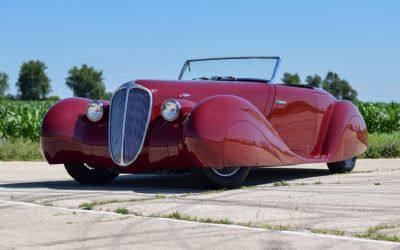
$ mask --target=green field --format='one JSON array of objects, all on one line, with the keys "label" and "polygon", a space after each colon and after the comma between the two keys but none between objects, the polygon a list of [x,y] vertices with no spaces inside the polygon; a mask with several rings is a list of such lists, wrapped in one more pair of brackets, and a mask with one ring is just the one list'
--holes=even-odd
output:
[{"label": "green field", "polygon": [[10,101],[0,101],[0,119],[1,123],[0,130],[0,138],[9,140],[24,139],[34,141],[38,141],[39,139],[40,128],[44,115],[54,101]]},{"label": "green field", "polygon": [[390,102],[391,103],[371,102],[360,102],[356,104],[366,123],[369,133],[387,133],[400,132],[400,103]]},{"label": "green field", "polygon": [[[0,160],[42,160],[39,144],[39,135],[41,122],[47,110],[55,101],[8,101],[0,101]],[[387,158],[400,157],[400,103],[375,103],[371,102],[361,103],[360,101],[357,105],[365,120],[370,133],[369,138],[369,149],[360,157],[365,158]]]}]

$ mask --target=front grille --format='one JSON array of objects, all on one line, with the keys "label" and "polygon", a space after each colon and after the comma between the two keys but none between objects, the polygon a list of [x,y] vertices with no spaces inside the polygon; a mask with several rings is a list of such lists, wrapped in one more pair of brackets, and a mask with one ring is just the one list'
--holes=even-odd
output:
[{"label": "front grille", "polygon": [[139,85],[129,83],[123,85],[120,89],[115,92],[112,98],[110,106],[109,123],[109,144],[111,156],[114,162],[121,166],[126,166],[132,163],[137,157],[142,149],[146,134],[151,112],[152,99],[150,91]]}]

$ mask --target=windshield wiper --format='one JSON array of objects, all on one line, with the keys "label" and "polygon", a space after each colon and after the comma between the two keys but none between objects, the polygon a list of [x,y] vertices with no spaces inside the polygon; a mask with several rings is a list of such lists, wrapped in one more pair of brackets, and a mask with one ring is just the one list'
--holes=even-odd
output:
[{"label": "windshield wiper", "polygon": [[266,79],[254,78],[236,78],[237,81],[250,82],[264,82],[262,83],[270,82],[270,81]]},{"label": "windshield wiper", "polygon": [[196,77],[198,78],[194,78],[191,80],[211,80],[207,77]]},{"label": "windshield wiper", "polygon": [[209,79],[211,80],[218,81],[236,81],[237,79],[236,77],[232,76],[213,76]]},{"label": "windshield wiper", "polygon": [[233,76],[218,76],[206,77],[202,76],[202,77],[193,78],[192,80],[202,80],[221,81],[230,81],[249,82],[260,82],[265,83],[269,82],[269,80],[257,78],[237,78]]}]

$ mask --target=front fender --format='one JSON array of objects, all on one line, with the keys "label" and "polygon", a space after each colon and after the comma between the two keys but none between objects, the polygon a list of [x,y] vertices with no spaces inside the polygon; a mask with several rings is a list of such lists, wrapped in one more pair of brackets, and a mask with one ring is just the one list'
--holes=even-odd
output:
[{"label": "front fender", "polygon": [[255,166],[278,165],[282,164],[283,160],[287,163],[294,163],[299,161],[296,158],[282,141],[278,134],[260,111],[252,104],[246,100],[240,97],[229,95],[217,95],[203,100],[194,108],[184,123],[184,142],[186,146],[188,158],[195,166],[202,167],[247,166]]},{"label": "front fender", "polygon": [[[107,134],[102,130],[105,130],[108,117],[108,107],[109,103],[103,100],[104,110],[104,114],[102,119],[95,123],[88,120],[86,116],[86,108],[90,100],[83,98],[67,98],[58,102],[51,107],[45,115],[42,123],[41,132],[41,145],[42,151],[46,159],[50,164],[74,162],[90,162],[94,156],[93,143],[97,144],[107,148]],[[102,153],[107,156],[108,154]]]}]

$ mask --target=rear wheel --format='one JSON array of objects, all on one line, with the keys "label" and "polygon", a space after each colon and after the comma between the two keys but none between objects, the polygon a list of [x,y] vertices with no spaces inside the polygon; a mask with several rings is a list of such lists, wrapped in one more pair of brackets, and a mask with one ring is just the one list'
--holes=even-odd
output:
[{"label": "rear wheel", "polygon": [[329,169],[331,173],[342,173],[351,172],[355,166],[356,162],[356,157],[352,157],[352,158],[342,161],[339,162],[327,163]]},{"label": "rear wheel", "polygon": [[111,171],[107,169],[93,166],[89,166],[88,164],[82,163],[69,163],[64,165],[66,170],[71,177],[78,182],[82,184],[106,184],[112,182],[119,174]]},{"label": "rear wheel", "polygon": [[250,170],[250,167],[225,167],[221,168],[195,168],[191,169],[191,173],[200,184],[208,188],[234,188],[240,186],[241,184],[247,176]]}]

